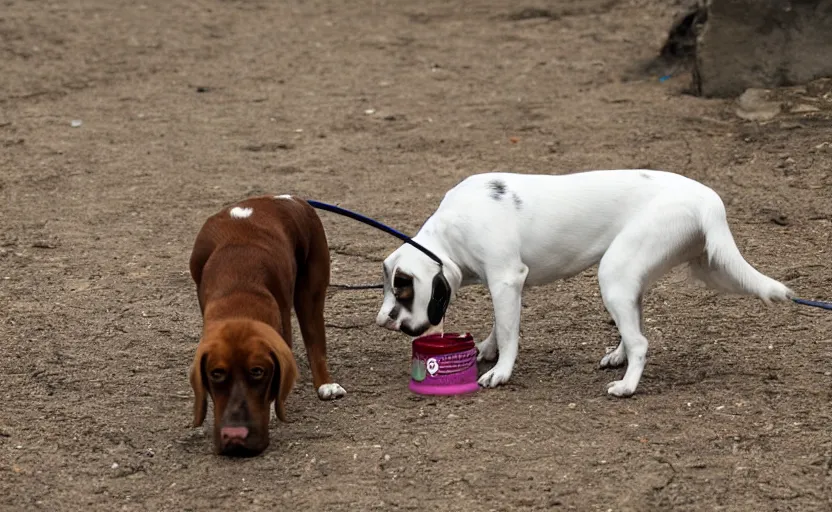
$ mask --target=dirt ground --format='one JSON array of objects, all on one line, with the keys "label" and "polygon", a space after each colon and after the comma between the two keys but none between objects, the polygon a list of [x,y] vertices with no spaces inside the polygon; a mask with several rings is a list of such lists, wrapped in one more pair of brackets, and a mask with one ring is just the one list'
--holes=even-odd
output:
[{"label": "dirt ground", "polygon": [[[229,460],[212,455],[208,428],[190,429],[192,394],[186,375],[202,327],[187,262],[194,236],[206,217],[228,203],[254,193],[290,193],[339,203],[413,233],[435,208],[444,192],[469,174],[486,171],[561,173],[600,168],[649,167],[675,171],[702,181],[723,195],[738,244],[750,263],[809,298],[829,298],[832,201],[832,92],[820,86],[796,91],[811,108],[758,123],[737,117],[733,101],[699,99],[685,93],[690,77],[682,74],[663,81],[633,71],[660,48],[679,3],[658,0],[424,1],[100,0],[53,2],[2,0],[0,23],[0,504],[1,510],[600,510],[829,510],[832,505],[832,314],[817,309],[718,295],[685,280],[681,270],[660,281],[645,300],[650,361],[635,398],[608,399],[604,386],[623,372],[598,370],[599,359],[618,339],[600,300],[594,271],[525,293],[520,357],[509,385],[462,398],[423,399],[408,392],[410,339],[374,326],[380,291],[331,291],[327,308],[331,371],[349,394],[333,404],[315,397],[300,339],[294,340],[302,378],[288,401],[289,424],[273,421],[271,447],[255,459]],[[382,260],[399,241],[345,218],[321,214],[330,239],[335,283],[379,282]],[[465,288],[451,308],[447,328],[485,337],[493,314],[484,287]]]}]

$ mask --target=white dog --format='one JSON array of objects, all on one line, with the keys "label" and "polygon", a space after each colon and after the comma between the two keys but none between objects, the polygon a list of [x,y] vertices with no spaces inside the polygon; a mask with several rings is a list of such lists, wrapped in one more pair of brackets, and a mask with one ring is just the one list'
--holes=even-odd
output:
[{"label": "white dog", "polygon": [[[755,296],[767,303],[789,300],[794,293],[783,284],[758,272],[741,255],[730,232],[723,203],[715,191],[695,181],[671,172],[637,169],[592,171],[562,175],[534,175],[491,173],[472,175],[447,192],[435,213],[425,223],[413,239],[440,257],[451,299],[460,287],[481,282],[489,287],[496,322],[489,336],[478,345],[478,360],[498,360],[493,368],[478,379],[481,386],[493,387],[509,381],[518,352],[522,289],[527,285],[540,285],[575,275],[598,262],[598,277],[604,305],[616,323],[622,339],[616,349],[602,357],[601,368],[616,367],[628,363],[623,379],[608,384],[608,394],[624,398],[635,393],[645,365],[648,342],[642,332],[642,297],[652,284],[675,266],[688,262],[693,276],[719,291]],[[439,265],[413,246],[404,244],[384,260],[384,298],[376,321],[379,326],[417,337],[441,322],[429,322],[428,309]]]}]

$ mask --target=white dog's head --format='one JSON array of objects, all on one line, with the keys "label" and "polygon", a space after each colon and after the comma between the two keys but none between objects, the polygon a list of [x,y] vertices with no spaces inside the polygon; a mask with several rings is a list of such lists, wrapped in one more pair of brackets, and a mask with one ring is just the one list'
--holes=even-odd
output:
[{"label": "white dog's head", "polygon": [[[433,292],[433,279],[440,270],[440,266],[425,254],[408,244],[404,244],[386,258],[383,263],[384,285],[384,298],[376,320],[377,325],[395,331],[400,331],[412,337],[418,337],[433,329],[442,330],[442,321],[435,327],[429,320],[428,308]],[[448,296],[452,291],[448,290]]]}]

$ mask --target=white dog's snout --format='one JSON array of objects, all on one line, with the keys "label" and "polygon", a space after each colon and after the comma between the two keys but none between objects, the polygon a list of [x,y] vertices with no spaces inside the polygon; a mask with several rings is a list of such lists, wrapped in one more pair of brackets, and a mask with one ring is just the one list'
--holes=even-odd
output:
[{"label": "white dog's snout", "polygon": [[396,321],[392,319],[386,314],[382,310],[378,315],[376,319],[376,324],[380,327],[386,328],[392,330],[397,330]]}]

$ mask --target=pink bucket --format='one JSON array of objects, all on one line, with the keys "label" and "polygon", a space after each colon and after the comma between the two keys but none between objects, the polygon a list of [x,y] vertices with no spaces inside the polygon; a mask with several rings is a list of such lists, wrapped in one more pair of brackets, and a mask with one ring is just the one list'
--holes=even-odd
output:
[{"label": "pink bucket", "polygon": [[409,389],[416,394],[427,395],[456,395],[476,392],[479,388],[477,381],[477,351],[471,334],[445,333],[422,336],[413,340],[412,349],[411,374]]}]

